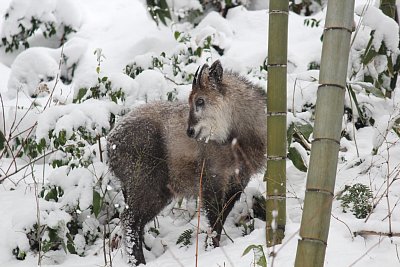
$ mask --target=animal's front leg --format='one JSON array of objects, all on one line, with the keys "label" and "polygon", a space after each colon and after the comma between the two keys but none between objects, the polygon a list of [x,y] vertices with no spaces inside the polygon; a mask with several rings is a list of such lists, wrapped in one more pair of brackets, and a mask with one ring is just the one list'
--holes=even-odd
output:
[{"label": "animal's front leg", "polygon": [[[219,246],[221,235],[222,229],[227,217],[232,209],[235,203],[240,197],[242,190],[241,186],[237,185],[230,186],[225,189],[221,186],[216,186],[215,181],[210,183],[211,182],[205,183],[203,191],[203,203],[211,229],[216,232],[216,236],[213,237],[213,244],[216,248]],[[213,179],[217,179],[219,177],[213,177]]]}]

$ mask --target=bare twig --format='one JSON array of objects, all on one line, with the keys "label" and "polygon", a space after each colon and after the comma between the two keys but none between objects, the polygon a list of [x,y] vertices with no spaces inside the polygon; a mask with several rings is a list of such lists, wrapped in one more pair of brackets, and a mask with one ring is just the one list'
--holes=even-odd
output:
[{"label": "bare twig", "polygon": [[[390,163],[389,165],[390,159],[390,154],[388,146],[386,151],[387,153],[387,167],[386,186],[386,192],[385,196],[387,204],[388,216],[387,214],[388,220],[389,233],[392,233],[392,223],[391,212],[389,196],[389,191],[390,185],[389,181],[390,175]],[[386,140],[386,137],[385,138]]]},{"label": "bare twig", "polygon": [[41,231],[38,230],[41,229],[41,222],[40,218],[41,218],[40,212],[39,195],[39,185],[33,170],[34,166],[34,162],[30,162],[32,177],[34,184],[34,189],[36,206],[36,210],[37,230],[37,234],[36,238],[38,243],[38,266],[42,266],[42,259],[43,253],[42,255],[41,238]]},{"label": "bare twig", "polygon": [[102,246],[103,250],[103,254],[105,266],[107,266],[107,261],[108,263],[107,259],[106,246],[106,224],[104,224],[103,227],[103,241],[102,239],[103,244]]},{"label": "bare twig", "polygon": [[[29,137],[33,131],[37,123],[36,121],[35,123],[30,129],[25,139],[26,140],[28,140]],[[23,148],[25,147],[23,145],[24,139],[21,144],[21,146],[19,150],[17,151],[16,155],[18,156]],[[12,165],[11,163],[6,172],[7,175],[10,170]],[[13,162],[15,163],[15,169],[17,169],[16,160],[14,156]]]},{"label": "bare twig", "polygon": [[48,152],[43,154],[43,155],[32,160],[28,163],[21,167],[16,169],[15,171],[9,174],[8,174],[0,179],[0,185],[5,179],[9,179],[12,176],[16,174],[22,170],[30,166],[31,164],[36,162],[53,153],[58,150],[53,150]]},{"label": "bare twig", "polygon": [[101,145],[101,139],[100,135],[97,135],[98,141],[99,153],[100,161],[103,162],[103,157],[102,153],[103,153]]},{"label": "bare twig", "polygon": [[351,264],[348,266],[350,267],[354,266],[363,258],[373,249],[381,243],[381,241],[380,239],[377,243],[372,246],[362,255],[358,258]]},{"label": "bare twig", "polygon": [[331,213],[331,216],[338,221],[344,224],[348,230],[352,239],[353,242],[354,240],[353,233],[348,225],[342,220],[335,216]]},{"label": "bare twig", "polygon": [[56,87],[59,81],[61,71],[62,61],[63,63],[64,52],[63,54],[64,49],[64,45],[61,46],[61,51],[59,63],[58,70],[55,80],[55,83],[51,91],[48,99],[44,107],[45,110],[48,107],[50,107],[51,100],[54,93]]},{"label": "bare twig", "polygon": [[195,266],[197,267],[198,265],[198,239],[200,231],[200,215],[202,199],[202,183],[203,173],[205,165],[205,159],[203,159],[199,182],[199,192],[198,211],[198,217],[196,233],[196,242],[195,259],[196,257]]}]

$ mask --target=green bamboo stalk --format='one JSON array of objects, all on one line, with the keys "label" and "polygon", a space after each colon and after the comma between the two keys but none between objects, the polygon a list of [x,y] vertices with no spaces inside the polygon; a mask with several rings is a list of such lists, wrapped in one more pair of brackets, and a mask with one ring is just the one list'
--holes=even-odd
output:
[{"label": "green bamboo stalk", "polygon": [[[270,0],[269,9],[269,25],[268,54],[267,111],[267,169],[265,173],[264,178],[267,184],[266,201],[266,238],[267,246],[272,246],[276,244],[281,244],[284,235],[286,220],[286,157],[287,151],[286,128],[287,96],[287,50],[288,28],[288,12],[289,0]],[[273,217],[273,211],[278,211],[277,215]]]},{"label": "green bamboo stalk", "polygon": [[[396,19],[396,0],[381,0],[380,4],[380,8],[384,14],[388,16],[397,22],[398,22]],[[386,97],[391,98],[392,94],[392,91],[395,89],[397,80],[398,72],[398,66],[396,66],[395,69],[396,69],[395,72],[394,77],[391,78],[391,82],[390,87],[392,90],[386,90],[385,95]]]},{"label": "green bamboo stalk", "polygon": [[350,40],[353,22],[354,0],[329,0],[328,3],[324,34],[319,81],[320,85],[317,94],[316,112],[314,132],[306,189],[300,232],[295,263],[295,267],[323,267],[327,243],[336,175],[341,128],[344,105],[344,98],[346,83],[346,77],[350,46]]}]

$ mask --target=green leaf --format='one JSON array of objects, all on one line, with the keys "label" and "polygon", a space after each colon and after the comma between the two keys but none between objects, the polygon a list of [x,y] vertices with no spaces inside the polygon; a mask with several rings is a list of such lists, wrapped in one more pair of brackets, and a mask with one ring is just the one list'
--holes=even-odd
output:
[{"label": "green leaf", "polygon": [[67,243],[66,248],[69,252],[69,253],[73,254],[77,254],[77,253],[75,249],[74,242],[71,234],[69,233],[66,234],[67,239]]},{"label": "green leaf", "polygon": [[58,197],[57,190],[56,188],[52,188],[46,195],[45,198],[46,201],[53,200],[56,202],[58,201]]},{"label": "green leaf", "polygon": [[73,103],[78,103],[76,102],[80,103],[82,99],[86,94],[88,90],[87,88],[80,88],[77,95],[76,99],[73,100]]},{"label": "green leaf", "polygon": [[255,262],[258,266],[265,267],[267,267],[267,263],[265,255],[263,250],[263,246],[261,245],[249,245],[244,251],[242,255],[243,256],[249,253],[251,249],[252,250],[253,250]]},{"label": "green leaf", "polygon": [[388,62],[387,66],[390,78],[391,77],[395,76],[394,75],[394,68],[391,55],[387,55],[387,62]]},{"label": "green leaf", "polygon": [[99,214],[101,210],[102,204],[102,199],[99,193],[95,190],[93,190],[93,212],[96,218]]},{"label": "green leaf", "polygon": [[256,248],[258,246],[256,245],[249,245],[244,251],[242,255],[243,256],[244,256],[250,252],[251,250]]},{"label": "green leaf", "polygon": [[175,39],[178,40],[179,36],[180,38],[181,33],[177,31],[175,31],[174,34]]},{"label": "green leaf", "polygon": [[[365,66],[366,65],[378,54],[372,47],[372,44],[374,31],[371,32],[371,37],[369,41],[365,50],[365,52],[363,56],[362,62]],[[374,52],[369,52],[372,51]],[[373,54],[376,53],[375,55]]]},{"label": "green leaf", "polygon": [[260,257],[256,263],[258,265],[262,267],[267,267],[267,262],[264,254],[263,252],[263,256]]},{"label": "green leaf", "polygon": [[362,110],[361,109],[359,104],[355,93],[350,84],[349,85],[348,83],[347,88],[356,106],[357,111],[359,115],[360,120],[361,120],[364,125],[366,124],[365,117],[365,116]]},{"label": "green leaf", "polygon": [[372,94],[377,97],[380,98],[385,98],[385,96],[383,92],[370,83],[362,82],[354,82],[351,84],[355,84],[360,86],[368,93]]},{"label": "green leaf", "polygon": [[296,124],[295,127],[306,139],[309,139],[310,136],[313,131],[313,128],[311,124],[307,123],[308,124]]},{"label": "green leaf", "polygon": [[289,150],[288,157],[293,163],[296,168],[301,171],[306,172],[307,170],[307,168],[301,156],[301,155],[298,150],[294,147],[290,147]]},{"label": "green leaf", "polygon": [[362,60],[363,65],[366,65],[370,63],[378,54],[379,53],[374,50],[375,49],[371,49],[365,53]]},{"label": "green leaf", "polygon": [[288,145],[290,145],[292,141],[292,139],[294,132],[294,123],[291,123],[287,131],[287,141]]}]

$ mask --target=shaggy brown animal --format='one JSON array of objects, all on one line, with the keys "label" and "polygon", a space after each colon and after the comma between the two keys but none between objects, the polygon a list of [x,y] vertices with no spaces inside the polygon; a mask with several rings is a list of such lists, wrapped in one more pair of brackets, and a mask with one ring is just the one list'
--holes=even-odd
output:
[{"label": "shaggy brown animal", "polygon": [[116,126],[108,137],[108,159],[110,169],[121,182],[124,195],[128,207],[121,216],[124,232],[125,246],[129,262],[138,265],[145,262],[142,247],[145,225],[150,221],[176,196],[190,197],[197,196],[199,180],[203,160],[205,164],[203,179],[203,206],[212,229],[217,234],[213,238],[214,247],[219,245],[223,225],[236,200],[247,185],[251,176],[263,168],[265,160],[264,154],[266,150],[266,128],[265,118],[266,98],[263,90],[233,72],[224,72],[220,62],[216,60],[210,68],[206,63],[196,74],[189,99],[189,105],[185,103],[157,102],[140,107],[127,114]]}]

